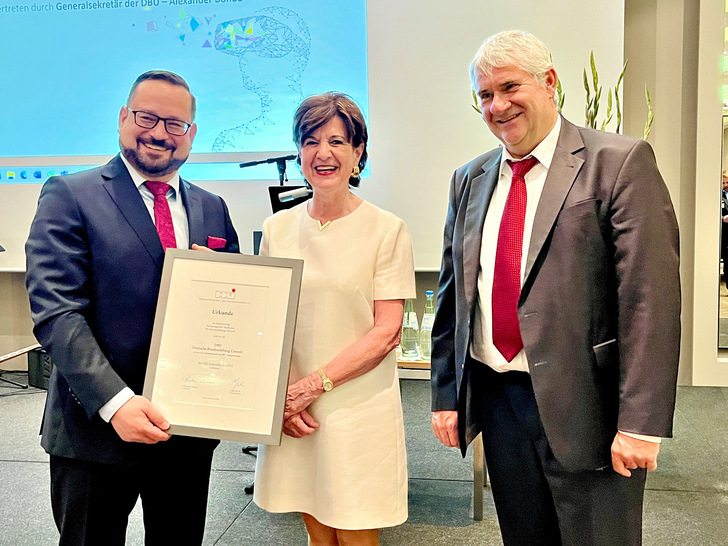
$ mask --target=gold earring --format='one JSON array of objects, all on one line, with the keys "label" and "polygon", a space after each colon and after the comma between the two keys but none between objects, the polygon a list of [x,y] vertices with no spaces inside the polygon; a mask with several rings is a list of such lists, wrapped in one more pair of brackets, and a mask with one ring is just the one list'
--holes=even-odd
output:
[{"label": "gold earring", "polygon": [[360,174],[360,170],[358,166],[356,166],[353,168],[352,177],[354,178],[358,178]]}]

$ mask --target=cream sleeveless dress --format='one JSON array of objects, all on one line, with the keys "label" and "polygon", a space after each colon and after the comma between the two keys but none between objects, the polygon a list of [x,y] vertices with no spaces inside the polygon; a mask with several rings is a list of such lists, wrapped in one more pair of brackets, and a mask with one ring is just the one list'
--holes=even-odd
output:
[{"label": "cream sleeveless dress", "polygon": [[[323,394],[307,409],[320,425],[316,432],[298,440],[284,435],[280,446],[260,446],[256,468],[254,500],[261,508],[273,512],[300,512],[310,514],[327,526],[343,529],[364,529],[394,526],[407,520],[407,468],[402,410],[395,355],[393,350],[376,368]],[[415,286],[412,247],[408,230],[401,219],[365,201],[349,215],[333,221],[323,229],[308,215],[305,203],[276,214],[264,222],[261,255],[304,259],[304,270],[290,375],[291,384],[322,367],[343,350],[364,336],[374,326],[373,301],[378,300],[415,298]]]}]

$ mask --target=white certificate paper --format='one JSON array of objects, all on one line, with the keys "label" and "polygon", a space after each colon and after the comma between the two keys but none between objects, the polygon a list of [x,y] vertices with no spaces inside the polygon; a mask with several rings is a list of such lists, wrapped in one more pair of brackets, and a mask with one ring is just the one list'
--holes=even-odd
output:
[{"label": "white certificate paper", "polygon": [[279,444],[302,269],[302,261],[245,255],[178,250],[167,250],[144,390],[144,394],[157,406],[172,425],[170,433],[254,443]]}]

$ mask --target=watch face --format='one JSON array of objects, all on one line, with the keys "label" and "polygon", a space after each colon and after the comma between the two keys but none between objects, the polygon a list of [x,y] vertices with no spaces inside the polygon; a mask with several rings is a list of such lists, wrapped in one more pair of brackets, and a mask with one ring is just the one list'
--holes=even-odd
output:
[{"label": "watch face", "polygon": [[323,370],[324,369],[319,369],[318,372],[322,380],[322,387],[325,392],[331,391],[334,387],[333,383],[326,375]]}]

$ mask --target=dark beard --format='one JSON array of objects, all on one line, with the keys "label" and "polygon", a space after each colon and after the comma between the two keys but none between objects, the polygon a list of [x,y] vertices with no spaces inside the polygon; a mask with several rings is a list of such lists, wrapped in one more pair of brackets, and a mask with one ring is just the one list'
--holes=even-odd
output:
[{"label": "dark beard", "polygon": [[[187,158],[172,158],[165,163],[156,163],[150,164],[141,158],[135,149],[131,148],[122,148],[122,152],[124,156],[136,170],[142,174],[146,174],[156,176],[164,176],[176,172],[185,162]],[[152,144],[164,146],[164,143],[158,143],[152,140]]]}]

